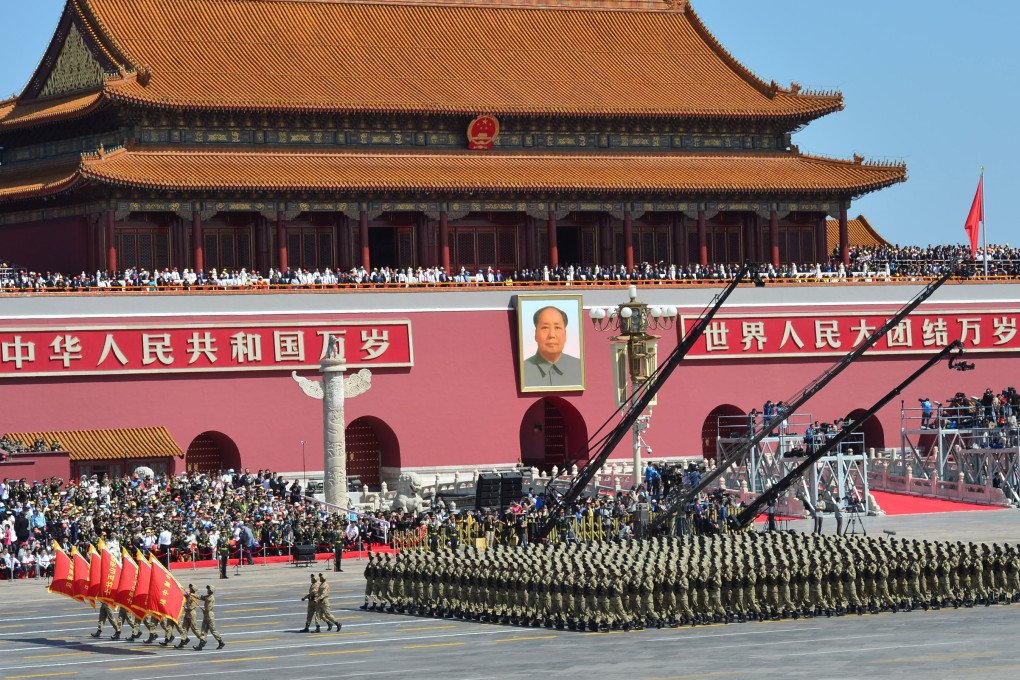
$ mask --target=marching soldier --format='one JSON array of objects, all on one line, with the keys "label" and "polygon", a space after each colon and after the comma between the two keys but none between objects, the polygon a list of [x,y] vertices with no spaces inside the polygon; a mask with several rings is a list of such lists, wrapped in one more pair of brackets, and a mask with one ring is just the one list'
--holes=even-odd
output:
[{"label": "marching soldier", "polygon": [[316,578],[314,574],[310,574],[310,584],[308,592],[302,599],[302,601],[307,601],[306,625],[299,632],[305,633],[310,632],[310,625],[314,618],[316,626],[316,632],[320,631],[320,620],[317,614],[317,608],[316,604],[318,588]]},{"label": "marching soldier", "polygon": [[203,604],[203,620],[201,630],[198,636],[199,640],[199,644],[193,647],[196,650],[201,650],[205,647],[207,635],[211,633],[218,643],[217,650],[226,647],[216,627],[214,610],[215,602],[215,589],[212,585],[207,585],[207,594],[199,597]]},{"label": "marching soldier", "polygon": [[108,622],[114,630],[114,635],[110,638],[114,640],[119,640],[122,628],[116,614],[115,608],[104,602],[100,606],[97,631],[90,636],[96,638],[101,637],[104,624]]},{"label": "marching soldier", "polygon": [[182,638],[175,648],[180,649],[184,647],[189,641],[189,633],[194,633],[197,638],[200,634],[196,624],[196,617],[195,613],[197,604],[196,590],[194,584],[189,584],[187,592],[185,593],[183,617],[179,627],[181,631]]},{"label": "marching soldier", "polygon": [[[316,612],[318,619],[326,622],[328,632],[335,625],[337,632],[341,630],[341,625],[339,621],[332,616],[329,598],[329,587],[324,574],[319,573],[319,582],[316,594]],[[315,632],[319,632],[320,627],[317,623]]]}]

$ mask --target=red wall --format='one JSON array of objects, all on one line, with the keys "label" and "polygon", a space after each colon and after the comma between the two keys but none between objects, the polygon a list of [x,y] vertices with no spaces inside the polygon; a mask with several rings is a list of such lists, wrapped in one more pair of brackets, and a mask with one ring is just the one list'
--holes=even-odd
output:
[{"label": "red wall", "polygon": [[[166,426],[183,450],[203,431],[221,432],[237,444],[244,467],[301,470],[301,440],[305,440],[308,470],[321,469],[322,406],[304,395],[286,371],[256,373],[48,379],[9,379],[0,381],[0,432]],[[508,311],[448,311],[424,313],[381,313],[370,317],[412,320],[415,366],[408,369],[384,369],[374,372],[371,391],[347,402],[346,421],[370,415],[388,424],[399,443],[401,467],[460,466],[472,467],[515,462],[519,456],[522,417],[541,396],[517,392],[514,316]],[[687,360],[660,393],[646,440],[657,456],[700,455],[702,422],[717,404],[733,404],[746,412],[768,400],[787,400],[834,363],[837,357],[811,359],[729,360]],[[866,408],[921,364],[925,357],[915,356],[862,358],[802,409],[818,420],[831,421],[857,408]],[[1014,354],[973,355],[976,371],[961,374],[937,367],[928,372],[903,399],[912,408],[920,395],[943,401],[957,391],[980,395],[987,386],[997,390],[1018,382]],[[560,394],[583,415],[590,436],[614,410],[608,334],[585,326],[587,389],[583,394]],[[899,401],[880,414],[886,446],[899,446]],[[673,333],[665,333],[658,355],[663,359],[676,343]],[[629,437],[615,453],[618,458],[630,460]],[[39,320],[40,325],[71,325],[68,321]],[[326,319],[321,315],[307,315],[310,321]],[[253,323],[270,317],[244,317]],[[195,322],[197,318],[180,318],[180,323]],[[344,321],[344,313],[327,318]]]},{"label": "red wall", "polygon": [[[85,217],[73,217],[42,222],[0,227],[0,255],[6,263],[25,266],[29,271],[54,271],[70,273],[77,273],[88,268],[88,231]],[[60,243],[60,248],[54,248],[53,243]]]}]

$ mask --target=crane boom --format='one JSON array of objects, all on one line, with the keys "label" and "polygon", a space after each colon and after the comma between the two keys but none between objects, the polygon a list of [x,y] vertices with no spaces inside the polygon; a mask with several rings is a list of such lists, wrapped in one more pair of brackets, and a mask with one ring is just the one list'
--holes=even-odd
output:
[{"label": "crane boom", "polygon": [[[630,406],[621,420],[612,430],[594,456],[582,466],[571,480],[567,489],[556,501],[557,508],[568,507],[577,500],[617,446],[623,439],[666,381],[704,333],[712,319],[728,298],[746,277],[751,268],[749,264],[743,267],[730,282],[714,299],[709,309],[643,386],[630,397]],[[549,517],[536,531],[539,541],[549,535],[556,523],[556,512],[550,512]],[[634,470],[635,480],[640,476],[640,470]],[[554,494],[546,494],[549,499],[555,498]]]},{"label": "crane boom", "polygon": [[770,423],[764,424],[762,430],[741,445],[725,459],[718,462],[715,469],[703,476],[699,484],[690,489],[681,489],[667,497],[665,510],[656,517],[651,526],[653,530],[658,529],[694,500],[705,489],[713,483],[727,470],[774,431],[779,425],[875,344],[945,283],[956,274],[958,267],[951,267],[936,280],[925,286],[920,292],[881,327],[873,333],[860,345],[787,402]]}]

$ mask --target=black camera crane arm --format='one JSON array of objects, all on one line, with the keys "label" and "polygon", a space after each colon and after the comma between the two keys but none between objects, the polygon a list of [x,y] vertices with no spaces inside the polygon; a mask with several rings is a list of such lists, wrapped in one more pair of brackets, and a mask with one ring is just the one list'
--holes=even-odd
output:
[{"label": "black camera crane arm", "polygon": [[667,507],[651,524],[651,530],[658,529],[697,498],[702,491],[713,483],[727,470],[755,446],[777,429],[779,425],[875,344],[959,271],[960,265],[950,268],[937,279],[926,286],[909,302],[884,324],[857,347],[794,397],[787,401],[771,422],[763,426],[762,430],[739,447],[725,460],[719,461],[715,469],[703,476],[700,483],[692,489],[680,490],[667,499]]},{"label": "black camera crane arm", "polygon": [[[640,390],[636,390],[629,398],[630,406],[619,423],[612,430],[594,455],[578,471],[565,491],[557,497],[551,490],[552,480],[547,487],[547,499],[555,499],[555,507],[551,507],[549,518],[536,530],[536,537],[540,540],[548,536],[555,527],[558,510],[569,507],[577,500],[617,446],[627,434],[658,392],[703,334],[718,311],[728,298],[752,271],[757,277],[757,264],[746,263],[722,292],[716,296],[707,312],[698,321],[691,330],[663,362]],[[635,487],[639,482],[641,470],[634,470]]]},{"label": "black camera crane arm", "polygon": [[[856,425],[843,427],[831,440],[807,457],[784,477],[766,491],[736,516],[735,521],[739,528],[745,528],[766,508],[772,504],[799,478],[815,463],[837,447],[855,431]],[[864,413],[856,422],[863,423],[876,414],[885,406],[899,395],[913,382],[931,368],[955,352],[954,356],[950,357],[949,368],[959,370],[954,363],[962,357],[964,350],[961,340],[956,340],[931,358],[907,378],[889,392]]]}]

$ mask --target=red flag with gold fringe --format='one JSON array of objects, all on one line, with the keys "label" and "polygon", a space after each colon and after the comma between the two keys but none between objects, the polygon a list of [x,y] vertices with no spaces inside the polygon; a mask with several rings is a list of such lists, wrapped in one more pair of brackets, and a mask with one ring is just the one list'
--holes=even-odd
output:
[{"label": "red flag with gold fringe", "polygon": [[120,578],[122,566],[106,545],[101,543],[101,584],[96,599],[100,602],[110,605],[116,604],[115,597]]},{"label": "red flag with gold fringe", "polygon": [[88,560],[75,548],[72,548],[73,574],[73,598],[81,602],[86,602],[88,594],[90,571],[90,565]]},{"label": "red flag with gold fringe", "polygon": [[182,615],[185,595],[183,587],[158,560],[152,560],[148,603],[149,611],[159,618],[168,618],[176,623]]},{"label": "red flag with gold fringe", "polygon": [[90,544],[89,549],[89,584],[86,599],[95,607],[96,598],[99,592],[101,586],[102,566],[101,556],[94,546]]},{"label": "red flag with gold fringe", "polygon": [[55,553],[53,579],[47,590],[51,593],[73,598],[74,597],[73,588],[73,563],[67,554],[55,540],[53,546]]},{"label": "red flag with gold fringe", "polygon": [[126,550],[122,550],[122,563],[120,575],[114,597],[115,603],[134,613],[133,602],[132,603],[138,571],[138,566]]},{"label": "red flag with gold fringe", "polygon": [[138,552],[138,573],[135,585],[131,608],[136,615],[141,618],[150,613],[149,604],[149,586],[151,578],[151,566],[147,558]]}]

